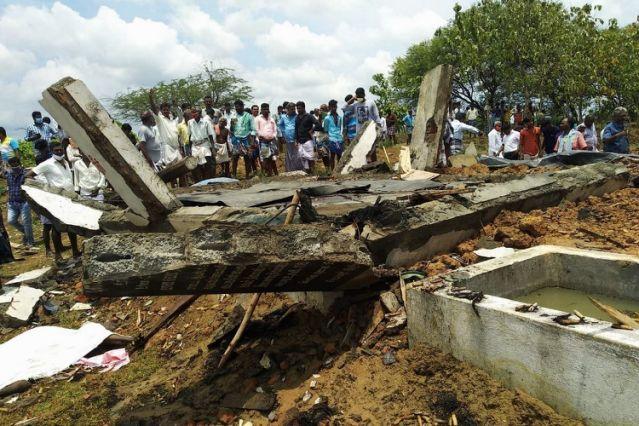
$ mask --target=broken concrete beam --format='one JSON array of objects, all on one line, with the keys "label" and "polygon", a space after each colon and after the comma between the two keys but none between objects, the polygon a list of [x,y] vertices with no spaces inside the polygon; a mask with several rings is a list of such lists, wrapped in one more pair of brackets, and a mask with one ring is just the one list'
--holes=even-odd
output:
[{"label": "broken concrete beam", "polygon": [[42,184],[33,180],[28,180],[22,188],[32,210],[50,220],[57,230],[63,232],[69,231],[84,236],[90,236],[100,234],[100,221],[104,213],[120,210],[118,208],[108,204],[85,199],[72,192]]},{"label": "broken concrete beam", "polygon": [[4,286],[19,285],[37,283],[42,281],[48,278],[51,272],[52,268],[49,266],[25,272],[16,276],[9,281],[3,284]]},{"label": "broken concrete beam", "polygon": [[556,206],[565,200],[575,202],[583,200],[590,196],[598,196],[627,187],[629,175],[627,168],[617,164],[598,163],[590,165],[577,167],[553,173],[529,175],[524,178],[496,184],[485,184],[472,193],[458,195],[408,208],[396,215],[401,222],[394,224],[367,223],[360,237],[365,241],[372,254],[375,263],[396,266],[410,265],[438,254],[450,251],[459,243],[474,236],[483,226],[491,222],[503,210],[521,211],[525,212]]},{"label": "broken concrete beam", "polygon": [[334,176],[343,175],[351,174],[354,170],[363,168],[368,162],[369,155],[374,148],[377,137],[376,124],[372,120],[363,125],[355,138],[350,143],[344,152],[340,160],[333,171]]},{"label": "broken concrete beam", "polygon": [[165,182],[170,182],[185,175],[196,168],[198,165],[198,159],[192,156],[188,156],[174,163],[169,165],[163,169],[158,172],[158,176]]},{"label": "broken concrete beam", "polygon": [[452,88],[453,70],[452,65],[439,65],[426,73],[422,80],[412,136],[410,143],[410,147],[413,169],[422,170],[435,167],[438,161],[439,148],[444,128]]},{"label": "broken concrete beam", "polygon": [[218,224],[201,228],[189,233],[163,234],[122,234],[97,236],[84,242],[83,267],[83,279],[85,294],[92,296],[141,296],[145,295],[308,291],[333,291],[366,287],[376,282],[369,253],[363,243],[344,235],[336,233],[328,227],[313,225],[290,225],[283,227],[242,224]]},{"label": "broken concrete beam", "polygon": [[16,291],[12,293],[11,301],[7,305],[2,304],[7,307],[1,311],[0,318],[0,323],[9,327],[18,327],[28,323],[36,308],[40,301],[41,296],[45,293],[43,290],[38,289],[27,286],[19,286]]},{"label": "broken concrete beam", "polygon": [[101,104],[93,95],[82,81],[66,77],[51,86],[43,92],[43,98],[40,103],[74,140],[83,152],[98,161],[107,179],[129,208],[143,220],[152,222],[160,220],[181,205],[168,187],[158,176],[135,146],[131,142]]}]

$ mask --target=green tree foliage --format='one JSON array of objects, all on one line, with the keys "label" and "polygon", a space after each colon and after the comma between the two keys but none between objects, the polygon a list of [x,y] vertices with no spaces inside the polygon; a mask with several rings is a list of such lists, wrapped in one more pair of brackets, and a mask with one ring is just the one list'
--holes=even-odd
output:
[{"label": "green tree foliage", "polygon": [[397,103],[397,97],[390,82],[382,73],[373,74],[372,78],[375,83],[369,89],[370,92],[378,97],[376,103],[379,109],[381,115],[385,116],[390,109],[396,113],[404,109]]},{"label": "green tree foliage", "polygon": [[486,105],[492,106],[505,99],[509,104],[525,103],[534,98],[558,114],[568,109],[578,114],[596,100],[602,106],[623,104],[632,108],[637,105],[639,78],[639,31],[636,23],[620,29],[613,20],[607,25],[592,15],[602,7],[588,5],[567,9],[557,0],[482,0],[464,11],[456,4],[454,19],[446,26],[438,30],[432,39],[411,46],[405,55],[395,60],[389,79],[392,92],[400,103],[416,103],[421,79],[428,70],[439,64],[448,63],[454,65],[456,72],[453,82],[453,97],[481,109]]},{"label": "green tree foliage", "polygon": [[[196,105],[207,95],[212,96],[214,105],[219,106],[226,102],[232,102],[237,99],[250,100],[252,89],[245,80],[235,75],[233,70],[228,68],[215,68],[212,63],[204,64],[202,72],[155,85],[157,103],[168,102],[175,106],[185,103]],[[142,112],[149,109],[149,88],[139,88],[123,93],[117,94],[111,101],[112,108],[116,111],[116,115],[123,120],[137,120]]]}]

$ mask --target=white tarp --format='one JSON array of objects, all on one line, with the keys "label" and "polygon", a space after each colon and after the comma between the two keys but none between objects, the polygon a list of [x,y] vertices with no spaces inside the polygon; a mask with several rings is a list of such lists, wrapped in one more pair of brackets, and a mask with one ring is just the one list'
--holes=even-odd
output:
[{"label": "white tarp", "polygon": [[79,360],[100,344],[103,340],[113,333],[97,323],[87,322],[77,330],[51,326],[36,327],[25,332],[0,345],[0,363],[3,367],[0,371],[0,389],[19,380],[35,379],[54,375],[65,369]]},{"label": "white tarp", "polygon": [[492,249],[478,249],[473,252],[480,257],[487,258],[498,258],[508,256],[515,253],[515,249],[506,247],[499,247]]}]

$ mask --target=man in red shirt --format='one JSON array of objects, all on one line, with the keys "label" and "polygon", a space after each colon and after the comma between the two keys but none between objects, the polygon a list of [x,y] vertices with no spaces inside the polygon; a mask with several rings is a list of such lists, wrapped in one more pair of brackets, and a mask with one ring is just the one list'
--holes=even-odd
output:
[{"label": "man in red shirt", "polygon": [[524,118],[523,121],[524,128],[520,132],[520,158],[524,159],[528,159],[536,157],[540,154],[541,150],[540,128],[534,126],[534,124],[530,118]]}]

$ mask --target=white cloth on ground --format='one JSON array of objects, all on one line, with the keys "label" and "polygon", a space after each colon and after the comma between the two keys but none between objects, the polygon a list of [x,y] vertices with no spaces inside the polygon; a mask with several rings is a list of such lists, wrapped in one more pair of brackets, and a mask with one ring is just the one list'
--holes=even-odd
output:
[{"label": "white cloth on ground", "polygon": [[0,369],[0,389],[19,380],[35,379],[52,376],[69,367],[95,348],[113,333],[97,323],[87,322],[77,330],[51,326],[40,326],[26,331],[0,345],[0,359],[5,364],[5,368]]}]

